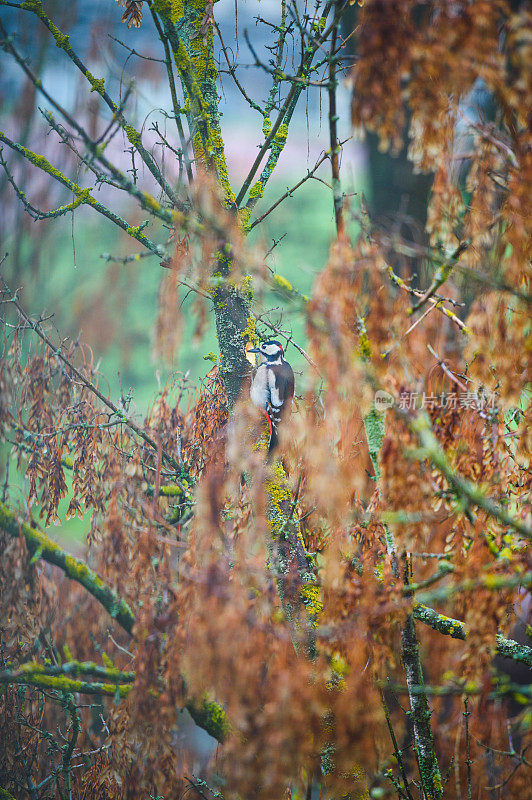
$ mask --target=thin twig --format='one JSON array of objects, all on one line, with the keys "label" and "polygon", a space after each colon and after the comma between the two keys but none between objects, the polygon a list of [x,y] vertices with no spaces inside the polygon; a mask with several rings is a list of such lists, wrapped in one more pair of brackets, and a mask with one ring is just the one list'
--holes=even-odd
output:
[{"label": "thin twig", "polygon": [[140,53],[126,44],[116,37],[108,33],[107,36],[129,51],[131,55],[136,56],[144,60],[157,62],[160,63],[165,63],[163,59],[152,57],[146,56]]},{"label": "thin twig", "polygon": [[244,88],[239,81],[236,75],[236,67],[230,63],[229,57],[219,26],[216,26],[216,31],[220,40],[221,47],[228,66],[228,71],[234,82],[237,88],[251,108],[259,112],[263,117],[267,116],[266,112],[254,101],[250,98]]},{"label": "thin twig", "polygon": [[[15,297],[12,297],[13,305],[17,308],[18,312],[35,333],[40,337],[57,358],[59,358],[80,381],[87,388],[125,424],[131,429],[157,452],[158,447],[156,442],[147,434],[120,409],[114,403],[104,396],[102,392],[78,370],[63,354],[60,347],[56,347],[42,330],[38,322],[34,322],[26,313]],[[175,459],[163,450],[162,454],[165,461],[178,471],[180,469],[179,465]],[[9,287],[3,278],[2,279],[5,289],[9,291]]]},{"label": "thin twig", "polygon": [[403,760],[401,750],[400,752],[394,730],[392,725],[389,711],[383,690],[381,688],[381,700],[385,715],[387,725],[394,749],[394,754],[400,770],[406,796],[409,800],[413,800],[412,794],[411,794]]},{"label": "thin twig", "polygon": [[[259,224],[285,200],[289,197],[308,180],[314,177],[314,175],[323,162],[327,160],[331,155],[331,150],[326,150],[315,164],[313,168],[307,171],[307,174],[297,183],[293,187],[289,189],[265,212],[258,218],[253,221],[248,227],[248,231],[250,231]],[[339,144],[340,148],[353,137],[349,137]]]},{"label": "thin twig", "polygon": [[72,764],[71,763],[74,750],[81,728],[81,719],[79,714],[70,695],[67,692],[63,693],[65,711],[66,709],[70,717],[72,725],[70,738],[64,746],[62,764],[62,768],[63,778],[65,782],[68,800],[72,800],[71,777]]},{"label": "thin twig", "polygon": [[[442,305],[443,301],[430,298],[429,302],[458,326],[463,333],[469,335],[471,331],[456,315],[444,306]],[[394,272],[390,265],[388,268],[388,273],[392,281],[403,290],[416,297],[422,297],[423,293],[416,290],[410,286]]]},{"label": "thin twig", "polygon": [[439,357],[430,344],[427,344],[427,348],[436,359],[444,372],[450,379],[452,381],[458,385],[462,392],[467,392],[467,387],[452,373],[443,360]]},{"label": "thin twig", "polygon": [[261,322],[273,332],[281,336],[294,346],[298,351],[320,376],[321,376],[319,369],[315,363],[305,350],[295,342],[291,336],[287,336],[287,334],[267,320],[261,317]]},{"label": "thin twig", "polygon": [[[285,100],[279,112],[276,120],[264,142],[250,170],[247,175],[235,200],[235,205],[239,207],[247,192],[264,156],[272,144],[280,126],[290,120],[294,106],[305,86],[304,82],[299,83],[293,82]],[[303,78],[310,68],[314,56],[319,47],[327,40],[330,34],[338,24],[339,20],[350,4],[345,2],[338,7],[331,23],[306,49],[300,64],[297,77]],[[323,15],[327,15],[331,6],[329,1],[324,8]],[[271,174],[272,168],[267,171]]]},{"label": "thin twig", "polygon": [[467,781],[467,793],[468,800],[472,800],[471,771],[471,766],[472,762],[470,756],[470,748],[469,725],[469,717],[471,713],[468,709],[468,699],[467,695],[464,699],[464,709],[465,727],[466,749],[466,759]]},{"label": "thin twig", "polygon": [[429,288],[422,295],[417,303],[412,306],[409,313],[413,313],[421,308],[432,296],[436,291],[449,277],[453,269],[461,255],[471,244],[470,240],[466,240],[460,243],[453,253],[448,257],[442,260],[437,272]]},{"label": "thin twig", "polygon": [[[176,207],[180,207],[180,202],[169,183],[159,169],[151,155],[142,143],[140,134],[127,120],[119,107],[106,92],[103,79],[96,80],[70,45],[69,38],[63,34],[44,12],[40,4],[19,4],[18,8],[32,13],[40,19],[43,24],[50,32],[63,51],[84,76],[91,86],[91,90],[97,92],[109,108],[115,118],[124,130],[130,142],[134,141],[136,150],[150,172],[161,188]],[[5,0],[0,0],[0,5],[6,5]]]},{"label": "thin twig", "polygon": [[189,184],[193,183],[193,176],[190,158],[188,153],[188,149],[180,116],[180,108],[178,103],[171,57],[170,50],[166,36],[165,36],[159,20],[152,6],[150,6],[150,11],[165,53],[165,62],[171,95],[176,125],[185,163],[185,167]]},{"label": "thin twig", "polygon": [[[337,87],[336,68],[336,58],[334,54],[336,47],[339,21],[332,31],[329,60],[329,84],[328,88],[329,110],[329,116],[330,158],[331,164],[333,201],[337,238],[341,238],[345,231],[345,226],[343,214],[343,199],[341,191],[340,174],[340,161],[339,157],[341,146],[338,141],[337,128],[338,116],[336,106],[336,91]],[[335,0],[335,7],[339,1]]]}]

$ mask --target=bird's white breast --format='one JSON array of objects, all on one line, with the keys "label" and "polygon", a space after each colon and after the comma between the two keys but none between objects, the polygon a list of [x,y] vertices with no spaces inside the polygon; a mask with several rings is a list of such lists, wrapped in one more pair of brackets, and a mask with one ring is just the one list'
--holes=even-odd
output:
[{"label": "bird's white breast", "polygon": [[264,365],[260,365],[256,372],[250,387],[250,397],[253,404],[265,410],[266,408],[268,397],[268,368]]},{"label": "bird's white breast", "polygon": [[282,402],[277,385],[274,371],[270,369],[267,378],[269,394],[269,401],[274,407],[279,408],[282,406]]}]

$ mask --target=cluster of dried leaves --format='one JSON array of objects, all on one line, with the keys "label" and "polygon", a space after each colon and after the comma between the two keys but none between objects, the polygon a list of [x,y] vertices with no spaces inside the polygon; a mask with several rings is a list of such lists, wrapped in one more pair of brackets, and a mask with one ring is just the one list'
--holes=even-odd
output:
[{"label": "cluster of dried leaves", "polygon": [[139,28],[142,22],[142,14],[143,16],[142,8],[143,0],[117,0],[121,6],[124,6],[125,8],[122,18],[122,22],[126,22],[128,28],[134,27]]},{"label": "cluster of dried leaves", "polygon": [[[228,796],[365,796],[368,784],[380,796],[419,797],[410,717],[403,712],[406,691],[400,637],[408,616],[433,605],[438,612],[432,628],[417,624],[427,685],[442,690],[432,699],[432,728],[446,797],[461,799],[472,785],[476,796],[525,797],[530,780],[530,714],[527,708],[507,725],[513,707],[493,674],[498,634],[512,635],[527,609],[519,583],[530,568],[524,533],[530,488],[530,413],[526,395],[531,346],[529,278],[532,156],[523,110],[530,107],[524,9],[512,14],[504,2],[374,2],[360,9],[360,57],[354,72],[353,122],[377,129],[384,145],[400,146],[407,116],[413,162],[435,173],[428,225],[430,243],[423,255],[433,284],[421,288],[394,274],[384,258],[390,244],[386,234],[366,230],[356,242],[336,241],[305,310],[310,354],[317,370],[280,437],[282,462],[265,463],[254,418],[244,402],[236,408],[230,425],[222,374],[214,368],[191,402],[184,378],[162,389],[142,425],[132,427],[133,411],[126,402],[112,410],[91,389],[103,383],[81,346],[62,350],[68,364],[46,345],[36,348],[20,328],[7,340],[0,373],[2,434],[13,448],[20,484],[6,480],[4,492],[27,520],[35,506],[45,527],[65,516],[92,514],[88,557],[97,574],[131,605],[135,618],[132,640],[115,626],[105,609],[79,587],[58,583],[56,573],[35,566],[22,540],[2,533],[1,669],[38,659],[58,666],[72,657],[136,672],[130,695],[86,703],[60,689],[10,685],[0,699],[4,741],[0,764],[0,784],[18,797],[131,798],[135,797]],[[173,350],[175,329],[168,323],[177,303],[177,285],[187,274],[205,302],[213,287],[202,257],[230,238],[234,257],[243,265],[246,247],[229,215],[212,208],[222,233],[176,246],[176,264],[162,286],[158,338],[162,353]],[[457,149],[465,95],[482,78],[497,108],[493,122],[467,122],[468,152]],[[200,775],[198,750],[180,735],[184,706],[219,739],[201,743],[213,756]],[[287,559],[287,530],[296,524],[304,562]],[[466,642],[445,635],[446,617],[463,621],[468,629]],[[387,390],[396,402],[384,415],[374,408],[374,393]],[[200,184],[205,217],[213,194]],[[463,294],[476,297],[468,308],[459,303]],[[409,242],[395,241],[398,253],[408,252]]]}]

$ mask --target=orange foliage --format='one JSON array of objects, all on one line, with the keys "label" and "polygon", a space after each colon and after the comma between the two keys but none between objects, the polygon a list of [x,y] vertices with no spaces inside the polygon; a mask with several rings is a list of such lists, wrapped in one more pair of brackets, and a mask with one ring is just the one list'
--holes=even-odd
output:
[{"label": "orange foliage", "polygon": [[[530,98],[526,9],[514,13],[504,0],[427,2],[367,0],[360,10],[359,57],[353,72],[353,123],[377,130],[383,147],[401,148],[407,119],[411,158],[418,168],[435,172],[427,226],[431,246],[422,254],[434,283],[425,292],[392,272],[384,257],[390,242],[382,231],[364,230],[356,242],[335,241],[304,310],[311,359],[316,368],[282,433],[279,457],[268,463],[260,446],[259,424],[243,400],[230,418],[222,370],[213,368],[190,403],[186,378],[177,378],[164,387],[137,431],[128,406],[112,413],[71,370],[72,365],[96,387],[99,378],[81,347],[63,348],[70,367],[44,346],[25,351],[17,331],[2,356],[0,422],[24,479],[21,518],[38,506],[45,527],[60,519],[60,502],[69,493],[68,515],[91,513],[90,560],[100,578],[130,604],[135,620],[131,639],[112,621],[105,608],[35,567],[22,540],[2,532],[2,670],[40,658],[57,666],[73,657],[136,672],[128,697],[98,696],[97,708],[81,707],[74,797],[87,798],[183,797],[188,791],[233,797],[368,797],[392,797],[404,779],[414,791],[417,774],[408,703],[401,632],[413,614],[432,708],[431,724],[447,799],[465,798],[470,780],[475,797],[523,798],[530,783],[531,712],[515,712],[524,695],[495,675],[494,659],[504,637],[527,625],[530,558],[525,528],[530,510],[530,413],[528,395],[531,343],[529,277],[532,158],[525,108]],[[198,292],[201,318],[214,294],[213,256],[223,241],[235,266],[228,280],[238,286],[246,269],[259,284],[266,271],[229,210],[220,210],[210,179],[200,176],[193,199],[199,218],[216,222],[176,244],[176,256],[161,285],[157,338],[158,352],[170,356],[178,340],[178,286],[189,278]],[[64,691],[9,687],[0,700],[5,736],[0,775],[9,790],[27,791],[12,777],[31,748],[34,783],[46,780],[53,760],[54,785],[67,792],[60,725],[75,727]],[[464,98],[481,79],[498,106],[495,122],[469,124],[471,155],[459,153],[458,132]],[[219,739],[201,743],[209,753],[196,776],[193,749],[179,738],[184,710]],[[140,4],[127,3],[125,19],[140,25]],[[375,405],[376,392],[388,392],[392,401],[387,411]],[[388,723],[403,754],[400,772]]]}]

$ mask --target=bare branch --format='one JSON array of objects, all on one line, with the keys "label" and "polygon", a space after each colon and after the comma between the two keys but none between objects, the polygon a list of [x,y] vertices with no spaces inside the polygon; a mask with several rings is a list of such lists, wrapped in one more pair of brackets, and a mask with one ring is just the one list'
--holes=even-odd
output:
[{"label": "bare branch", "polygon": [[[178,208],[180,207],[179,199],[159,169],[151,155],[142,144],[141,135],[126,119],[120,107],[113,101],[104,88],[104,79],[96,79],[74,51],[70,44],[69,36],[62,33],[44,12],[41,1],[35,0],[33,2],[21,3],[20,5],[8,4],[21,10],[28,11],[37,16],[52,35],[58,48],[62,49],[87,80],[91,87],[91,91],[96,91],[102,98],[120,124],[131,144],[135,147],[146,166],[173,204]],[[6,5],[5,0],[0,0],[0,5]]]},{"label": "bare branch", "polygon": [[[57,168],[53,167],[45,157],[30,150],[24,146],[9,139],[4,133],[0,131],[0,142],[3,142],[13,150],[21,154],[31,163],[71,190],[76,199],[76,205],[86,204],[90,206],[115,224],[154,253],[160,256],[164,254],[163,248],[152,241],[141,232],[140,227],[130,226],[123,218],[94,198],[90,188],[82,188],[60,172]],[[61,209],[55,212],[56,217]]]}]

